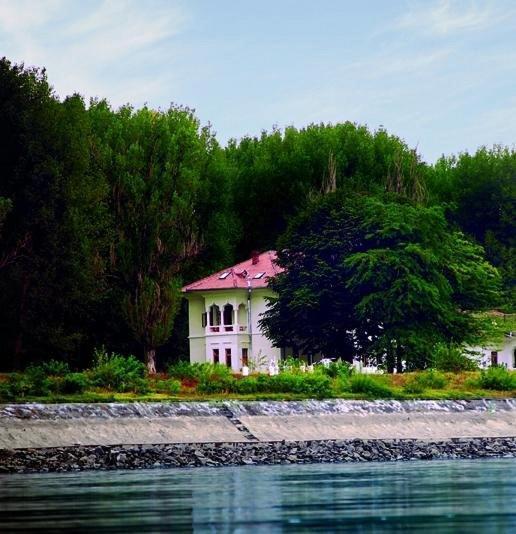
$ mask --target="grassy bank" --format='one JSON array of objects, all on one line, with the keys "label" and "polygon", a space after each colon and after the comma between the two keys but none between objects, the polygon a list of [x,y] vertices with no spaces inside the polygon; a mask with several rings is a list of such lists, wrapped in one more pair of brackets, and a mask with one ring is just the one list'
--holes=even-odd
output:
[{"label": "grassy bank", "polygon": [[318,366],[312,374],[294,366],[285,367],[276,377],[256,373],[246,377],[231,374],[225,366],[205,364],[199,365],[180,364],[170,367],[167,374],[148,376],[143,365],[134,358],[115,355],[101,355],[91,369],[73,373],[65,364],[54,362],[28,368],[25,373],[0,375],[0,402],[157,402],[241,400],[301,400],[313,398],[374,399],[449,399],[516,398],[516,373],[497,366],[486,371],[445,372],[433,369],[412,373],[372,375],[358,374],[345,363],[335,363],[328,367]]}]

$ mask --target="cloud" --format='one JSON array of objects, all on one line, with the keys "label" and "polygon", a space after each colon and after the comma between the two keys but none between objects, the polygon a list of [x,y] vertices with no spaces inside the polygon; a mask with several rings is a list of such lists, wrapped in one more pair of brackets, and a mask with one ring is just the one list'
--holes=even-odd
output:
[{"label": "cloud", "polygon": [[409,5],[407,12],[398,19],[394,29],[407,29],[435,36],[443,36],[457,32],[482,30],[502,20],[503,14],[501,9],[493,7],[493,3],[484,3],[480,5],[473,1],[467,3],[448,0],[440,0],[436,3],[430,4],[426,2]]},{"label": "cloud", "polygon": [[65,0],[16,1],[0,0],[0,45],[4,53],[12,60],[28,64],[46,67],[51,81],[61,97],[77,91],[89,96],[107,97],[118,105],[134,99],[134,94],[146,95],[145,100],[151,100],[163,85],[170,85],[170,76],[167,69],[156,69],[155,65],[169,63],[173,46],[170,41],[184,29],[188,19],[185,10],[178,4],[155,2],[142,2],[131,0],[72,2]]}]

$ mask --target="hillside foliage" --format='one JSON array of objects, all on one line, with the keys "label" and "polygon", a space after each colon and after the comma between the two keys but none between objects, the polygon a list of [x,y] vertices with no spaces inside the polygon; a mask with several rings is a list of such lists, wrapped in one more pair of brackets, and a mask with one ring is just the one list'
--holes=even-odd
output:
[{"label": "hillside foliage", "polygon": [[[371,354],[395,340],[405,347],[420,347],[431,337],[432,342],[464,340],[475,327],[459,313],[493,307],[514,309],[514,225],[516,173],[516,152],[502,147],[440,159],[434,166],[426,163],[396,135],[352,123],[312,124],[302,128],[275,129],[220,146],[212,130],[200,124],[193,110],[175,104],[164,110],[126,106],[114,110],[104,99],[87,102],[77,93],[60,100],[52,89],[44,70],[14,64],[5,58],[0,60],[0,363],[2,370],[21,369],[32,363],[52,359],[68,362],[73,369],[91,365],[95,347],[105,346],[110,353],[133,353],[153,371],[187,356],[187,313],[179,292],[181,285],[248,257],[251,251],[276,248],[281,235],[293,235],[292,222],[320,216],[332,250],[334,237],[351,248],[353,255],[339,253],[346,263],[332,264],[330,250],[319,250],[327,262],[313,266],[313,276],[322,280],[337,272],[340,282],[321,297],[335,312],[339,327],[322,324],[324,317],[304,326],[313,343],[310,349],[346,354],[351,350],[348,332],[383,313],[384,334],[375,333],[372,344],[361,340],[362,354]],[[316,302],[306,292],[299,318],[313,310]],[[420,315],[429,310],[436,323],[430,332]],[[401,335],[410,324],[417,343]],[[324,220],[324,204],[338,220]],[[501,274],[502,294],[497,297],[497,271]],[[405,271],[404,278],[392,279],[395,269]],[[347,272],[354,283],[341,282]],[[287,328],[277,336],[294,336]],[[339,292],[333,303],[331,291]]]}]

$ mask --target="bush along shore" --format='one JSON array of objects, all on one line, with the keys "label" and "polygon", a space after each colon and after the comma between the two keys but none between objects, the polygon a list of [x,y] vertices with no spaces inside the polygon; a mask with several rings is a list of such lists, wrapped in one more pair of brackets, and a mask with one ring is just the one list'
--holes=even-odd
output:
[{"label": "bush along shore", "polygon": [[461,459],[504,457],[516,458],[516,438],[459,438],[443,441],[423,441],[411,439],[397,440],[337,440],[284,442],[172,444],[117,446],[87,446],[6,450],[0,450],[0,473],[60,472],[70,471],[186,467],[206,467],[319,463]]},{"label": "bush along shore", "polygon": [[180,363],[170,366],[167,373],[148,375],[145,365],[132,356],[125,356],[98,351],[95,355],[93,365],[85,371],[73,372],[65,362],[52,361],[28,367],[23,373],[11,373],[0,378],[0,402],[88,402],[229,399],[307,399],[311,398],[402,399],[464,399],[490,397],[516,397],[516,372],[495,366],[485,370],[475,370],[467,359],[468,367],[459,367],[451,371],[439,366],[418,372],[397,374],[359,374],[346,362],[334,362],[326,366],[317,364],[312,373],[306,372],[306,367],[298,360],[283,362],[280,374],[273,376],[254,372],[249,376],[234,375],[225,365]]}]

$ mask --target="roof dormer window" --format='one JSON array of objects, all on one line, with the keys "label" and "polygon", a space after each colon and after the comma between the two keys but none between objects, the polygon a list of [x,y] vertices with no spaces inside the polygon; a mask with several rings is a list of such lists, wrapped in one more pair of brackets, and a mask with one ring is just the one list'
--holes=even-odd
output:
[{"label": "roof dormer window", "polygon": [[229,276],[230,272],[228,271],[224,272],[219,276],[219,279],[223,280],[227,278]]}]

